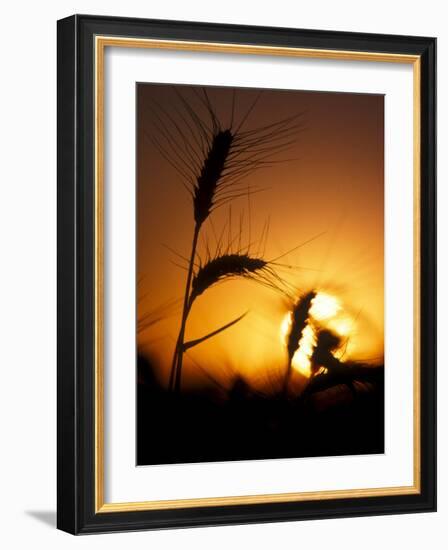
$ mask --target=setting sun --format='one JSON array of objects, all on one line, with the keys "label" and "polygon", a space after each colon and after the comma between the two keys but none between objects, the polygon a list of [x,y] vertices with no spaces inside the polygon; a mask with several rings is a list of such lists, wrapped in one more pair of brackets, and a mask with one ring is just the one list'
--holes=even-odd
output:
[{"label": "setting sun", "polygon": [[336,298],[330,295],[323,293],[319,292],[314,299],[310,311],[311,316],[319,321],[327,319],[334,316],[341,310],[341,306],[340,301]]},{"label": "setting sun", "polygon": [[[333,296],[319,291],[311,301],[311,306],[308,313],[309,317],[301,335],[299,345],[292,358],[291,365],[296,371],[307,378],[311,377],[312,371],[312,355],[317,343],[317,331],[318,327],[328,329],[340,336],[346,337],[353,332],[354,320],[344,314],[342,304],[340,300]],[[288,342],[288,338],[292,328],[293,318],[292,312],[290,310],[283,319],[280,328],[280,335],[282,344],[287,348]]]}]

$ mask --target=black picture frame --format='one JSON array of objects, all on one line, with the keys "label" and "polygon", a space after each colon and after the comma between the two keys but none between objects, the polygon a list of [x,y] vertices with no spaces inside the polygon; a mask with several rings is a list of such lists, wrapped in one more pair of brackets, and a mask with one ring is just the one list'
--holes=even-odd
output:
[{"label": "black picture frame", "polygon": [[[58,21],[58,248],[58,386],[57,416],[58,420],[57,521],[58,528],[73,534],[314,519],[436,511],[436,505],[436,143],[436,42],[435,38],[259,27],[77,15]],[[421,85],[420,90],[420,220],[421,245],[419,258],[421,287],[420,336],[420,434],[420,492],[415,494],[358,497],[337,499],[226,505],[169,509],[97,512],[95,508],[95,343],[94,339],[95,327],[95,185],[94,40],[97,35],[234,44],[413,55],[420,58]]]}]

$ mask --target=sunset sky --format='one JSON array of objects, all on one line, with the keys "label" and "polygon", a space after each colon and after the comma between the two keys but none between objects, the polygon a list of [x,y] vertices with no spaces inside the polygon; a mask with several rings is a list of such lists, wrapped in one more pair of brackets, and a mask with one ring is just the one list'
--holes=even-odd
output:
[{"label": "sunset sky", "polygon": [[[315,289],[336,298],[341,306],[337,319],[328,322],[343,322],[349,327],[346,359],[383,362],[384,190],[384,104],[382,95],[265,90],[243,125],[246,130],[273,123],[295,113],[303,113],[303,128],[294,135],[290,149],[273,158],[284,161],[250,174],[244,180],[248,186],[264,189],[249,198],[242,196],[231,203],[231,218],[228,204],[214,212],[201,229],[203,237],[199,242],[199,255],[205,259],[207,245],[212,251],[225,224],[224,242],[239,241],[240,218],[242,222],[241,244],[248,245],[250,253],[271,260],[290,251],[280,261],[290,266],[280,268],[279,275],[297,289],[297,295]],[[153,360],[161,380],[167,380],[179,326],[186,271],[174,264],[187,265],[179,256],[189,257],[194,224],[191,199],[176,172],[150,140],[149,135],[158,138],[154,110],[164,110],[183,128],[181,114],[184,108],[174,89],[178,90],[202,120],[210,119],[191,86],[139,84],[137,88],[137,175],[137,301],[138,317],[158,321],[137,334],[138,351]],[[236,325],[190,350],[184,360],[183,383],[190,385],[207,384],[210,377],[225,385],[235,374],[243,374],[255,387],[264,388],[285,368],[285,349],[280,332],[290,304],[281,294],[247,279],[234,279],[209,289],[195,301],[187,325],[187,340],[199,338],[248,311],[247,315]],[[234,97],[234,120],[241,119],[259,94],[257,90],[224,88],[206,88],[223,127],[230,121]],[[268,219],[269,230],[264,232]]]}]

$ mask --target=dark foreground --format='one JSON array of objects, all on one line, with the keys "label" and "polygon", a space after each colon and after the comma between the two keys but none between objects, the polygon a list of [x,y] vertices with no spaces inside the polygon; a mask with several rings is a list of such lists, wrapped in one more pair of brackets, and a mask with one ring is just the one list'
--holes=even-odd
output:
[{"label": "dark foreground", "polygon": [[306,397],[298,398],[262,395],[252,392],[242,379],[236,379],[231,389],[224,395],[212,391],[181,394],[177,396],[168,392],[157,383],[149,363],[140,357],[138,364],[137,415],[137,465],[144,465],[258,459],[289,458],[362,454],[379,454],[384,452],[384,368],[380,367],[354,371],[347,383],[328,378],[307,392]]}]

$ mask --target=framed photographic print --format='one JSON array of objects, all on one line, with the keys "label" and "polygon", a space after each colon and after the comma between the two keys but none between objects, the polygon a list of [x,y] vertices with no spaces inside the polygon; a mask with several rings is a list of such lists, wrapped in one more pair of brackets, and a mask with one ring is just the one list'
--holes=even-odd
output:
[{"label": "framed photographic print", "polygon": [[436,506],[435,385],[435,38],[426,38],[73,15],[58,22],[58,528],[74,534],[129,530],[434,511]]}]

